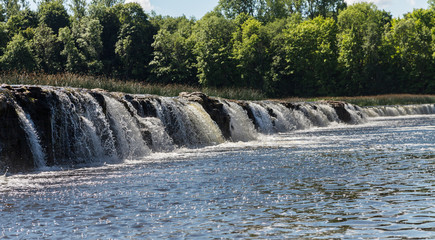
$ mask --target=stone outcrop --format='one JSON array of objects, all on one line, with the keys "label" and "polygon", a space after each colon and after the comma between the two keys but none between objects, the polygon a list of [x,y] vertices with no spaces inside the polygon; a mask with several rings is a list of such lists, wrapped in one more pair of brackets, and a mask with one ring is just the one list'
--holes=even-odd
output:
[{"label": "stone outcrop", "polygon": [[214,120],[221,130],[223,135],[226,139],[230,139],[231,135],[230,126],[230,116],[226,112],[223,107],[222,103],[216,99],[209,97],[205,94],[200,92],[193,92],[191,93],[183,92],[179,94],[179,97],[183,98],[189,101],[196,102],[202,105],[205,110],[210,116],[212,120]]},{"label": "stone outcrop", "polygon": [[[124,151],[119,149],[126,148],[133,153],[140,150],[140,146],[135,146],[135,141],[150,149],[154,149],[154,144],[161,138],[171,138],[165,142],[177,146],[197,147],[208,144],[215,144],[222,141],[219,131],[226,140],[231,140],[232,126],[231,116],[235,116],[233,111],[229,116],[228,109],[235,110],[230,107],[229,101],[237,103],[244,111],[237,110],[239,114],[246,114],[257,129],[259,124],[258,109],[252,110],[252,102],[246,101],[224,100],[210,97],[201,92],[185,93],[180,93],[178,98],[165,98],[149,95],[136,95],[120,93],[110,93],[100,89],[84,89],[32,86],[17,86],[1,85],[0,90],[0,174],[8,168],[9,172],[29,171],[35,167],[34,141],[29,141],[29,123],[34,130],[38,144],[44,155],[43,160],[47,166],[60,165],[72,165],[85,163],[89,160],[89,156],[96,156],[104,150],[104,156],[116,156],[120,158],[126,157]],[[188,119],[185,111],[187,106],[186,101],[199,103],[219,128],[215,127],[210,136],[202,136],[193,129],[180,131],[188,125],[201,123],[188,120],[192,116],[200,116],[204,113],[201,109],[200,114],[192,114],[191,109],[187,111],[190,115]],[[336,112],[339,119],[346,123],[352,123],[355,113],[349,113],[347,103],[331,101],[321,103],[330,105]],[[262,106],[262,117],[269,115],[274,129],[279,122],[280,109],[272,106],[277,102],[256,102],[258,107]],[[310,112],[320,111],[319,103],[300,103],[278,102],[292,111],[301,111],[310,118]],[[220,141],[207,141],[219,134]],[[95,141],[102,145],[99,149],[95,149]],[[166,148],[160,142],[156,149]],[[121,136],[120,132],[126,135]]]},{"label": "stone outcrop", "polygon": [[340,120],[346,123],[350,123],[352,122],[352,118],[350,113],[346,110],[345,105],[346,104],[345,102],[337,101],[324,101],[328,104],[335,110]]},{"label": "stone outcrop", "polygon": [[13,96],[9,89],[3,88],[0,92],[0,174],[7,172],[5,171],[15,172],[31,170],[34,166],[33,156],[26,138],[25,137],[25,132],[19,123],[20,121],[14,105],[12,101]]}]

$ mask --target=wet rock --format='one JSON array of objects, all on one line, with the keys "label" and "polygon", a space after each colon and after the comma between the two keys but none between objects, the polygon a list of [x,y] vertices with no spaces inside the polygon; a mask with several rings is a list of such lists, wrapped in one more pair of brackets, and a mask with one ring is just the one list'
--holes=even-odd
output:
[{"label": "wet rock", "polygon": [[288,102],[280,102],[280,104],[281,104],[287,108],[293,110],[299,110],[300,106],[300,105],[294,103]]},{"label": "wet rock", "polygon": [[101,93],[102,92],[98,91],[92,90],[90,93],[90,94],[98,103],[102,108],[104,113],[107,113],[107,108],[106,103],[104,97]]},{"label": "wet rock", "polygon": [[346,110],[345,106],[346,104],[345,102],[335,101],[326,101],[336,112],[340,120],[346,123],[350,123],[352,122],[352,118],[350,113]]},{"label": "wet rock", "polygon": [[226,139],[230,139],[231,135],[230,126],[230,117],[224,109],[223,104],[219,100],[209,97],[205,94],[200,92],[193,92],[191,93],[183,92],[179,94],[179,97],[191,101],[196,102],[202,105],[204,109],[210,116],[212,120],[214,120],[219,127],[223,135]]},{"label": "wet rock", "polygon": [[248,103],[244,101],[234,101],[245,110],[247,114],[249,119],[251,120],[256,128],[258,128],[258,124],[255,118],[254,113],[253,113],[251,108],[250,108]]},{"label": "wet rock", "polygon": [[157,117],[157,111],[152,103],[150,99],[140,99],[139,102],[143,110],[144,117]]},{"label": "wet rock", "polygon": [[52,127],[51,123],[52,113],[51,111],[53,102],[56,101],[56,97],[51,94],[50,92],[43,89],[40,87],[30,86],[28,87],[21,87],[14,89],[15,93],[14,95],[18,104],[20,105],[27,114],[29,114],[35,126],[34,126],[38,133],[40,140],[42,146],[47,158],[47,165],[53,165],[55,157],[54,154],[52,140]]},{"label": "wet rock", "polygon": [[128,102],[129,101],[136,110],[139,116],[144,117],[157,117],[157,111],[152,103],[153,97],[143,97],[127,95],[126,94],[125,98]]},{"label": "wet rock", "polygon": [[27,141],[26,134],[20,124],[20,120],[10,97],[3,93],[0,97],[0,174],[4,173],[7,169],[10,172],[14,172],[27,171],[33,169],[34,165],[33,156],[28,142]]}]

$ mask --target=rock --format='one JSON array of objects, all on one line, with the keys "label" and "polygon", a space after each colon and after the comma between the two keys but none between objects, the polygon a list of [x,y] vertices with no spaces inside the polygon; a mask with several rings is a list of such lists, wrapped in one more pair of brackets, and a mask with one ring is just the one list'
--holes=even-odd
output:
[{"label": "rock", "polygon": [[208,100],[208,96],[205,94],[201,92],[195,92],[189,93],[185,92],[181,92],[179,95],[180,98],[183,98],[189,101],[192,101],[200,103],[202,105],[207,98]]},{"label": "rock", "polygon": [[11,86],[7,84],[2,84],[0,87],[4,89],[12,90],[12,86]]},{"label": "rock", "polygon": [[346,104],[345,102],[337,101],[324,101],[328,104],[335,110],[340,120],[346,123],[350,123],[352,122],[352,118],[350,113],[346,110],[345,106]]},{"label": "rock", "polygon": [[228,113],[224,109],[223,104],[219,100],[209,97],[205,94],[200,92],[193,92],[191,93],[183,92],[179,94],[179,98],[183,98],[189,101],[196,102],[202,105],[204,109],[210,116],[212,120],[216,122],[220,129],[223,135],[227,139],[231,139],[230,121],[230,117]]},{"label": "rock", "polygon": [[7,168],[11,172],[27,171],[33,169],[34,166],[33,155],[30,149],[29,143],[27,141],[26,134],[20,124],[19,118],[11,99],[5,95],[0,96],[0,169],[0,174],[5,172]]},{"label": "rock", "polygon": [[247,102],[243,101],[234,101],[245,110],[248,116],[248,117],[253,123],[256,129],[257,128],[258,130],[258,124],[255,118],[251,108],[249,106]]},{"label": "rock", "polygon": [[31,118],[38,133],[39,138],[42,146],[47,158],[46,160],[48,165],[52,165],[55,164],[55,159],[56,157],[54,153],[52,141],[52,113],[51,109],[53,104],[57,101],[57,97],[50,92],[45,90],[40,87],[30,86],[25,87],[21,87],[14,89],[16,101]]}]

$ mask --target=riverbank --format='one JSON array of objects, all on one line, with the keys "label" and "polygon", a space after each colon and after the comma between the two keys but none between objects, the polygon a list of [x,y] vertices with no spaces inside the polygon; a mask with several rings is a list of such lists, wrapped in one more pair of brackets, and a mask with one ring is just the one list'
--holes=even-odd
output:
[{"label": "riverbank", "polygon": [[220,144],[226,142],[245,142],[255,140],[261,135],[268,135],[291,132],[298,129],[307,129],[315,127],[325,127],[332,124],[355,124],[366,122],[361,108],[342,102],[325,101],[308,103],[302,102],[294,103],[286,102],[229,100],[211,97],[199,92],[191,93],[182,93],[176,98],[150,95],[110,92],[100,89],[71,88],[33,85],[9,85],[3,84],[0,88],[0,172],[17,172],[56,166],[72,166],[105,162],[121,162],[127,159],[140,158],[155,152],[169,152],[179,148],[198,148]]},{"label": "riverbank", "polygon": [[70,73],[49,74],[39,73],[21,73],[13,72],[11,73],[0,73],[0,83],[12,85],[43,85],[61,87],[70,87],[90,89],[100,88],[110,92],[120,92],[132,94],[148,94],[172,97],[177,96],[182,92],[202,92],[210,96],[222,97],[228,99],[251,100],[262,100],[267,97],[260,91],[252,89],[235,88],[203,88],[198,86],[194,86],[175,84],[170,84],[166,85],[140,82],[138,81],[128,81],[102,76],[98,76],[82,75]]},{"label": "riverbank", "polygon": [[[0,73],[0,83],[14,85],[14,84],[31,85],[45,85],[63,87],[71,87],[91,89],[97,88],[106,90],[112,92],[121,92],[133,94],[150,94],[162,96],[177,96],[182,92],[202,92],[210,96],[219,97],[228,99],[249,100],[264,100],[267,98],[265,94],[258,90],[238,88],[202,88],[198,86],[193,86],[174,84],[166,85],[146,83],[134,81],[127,81],[101,76],[93,76],[68,73],[54,74],[32,73],[20,73],[15,72],[11,73]],[[294,97],[279,99],[279,101],[294,102],[300,101],[304,102],[324,100],[333,101],[343,101],[360,106],[374,106],[397,105],[422,104],[435,103],[435,95],[397,94],[386,94],[388,95],[364,96],[342,97],[329,97],[303,98]]]}]

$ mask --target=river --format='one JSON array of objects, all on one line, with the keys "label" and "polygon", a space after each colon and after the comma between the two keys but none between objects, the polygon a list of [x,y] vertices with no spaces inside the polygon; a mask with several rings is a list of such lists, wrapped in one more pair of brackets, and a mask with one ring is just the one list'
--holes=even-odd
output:
[{"label": "river", "polygon": [[38,171],[0,177],[0,238],[5,239],[232,239],[281,239],[285,238],[326,239],[337,238],[342,239],[405,238],[426,239],[435,238],[435,115],[413,115],[407,116],[370,118],[366,123],[356,125],[334,124],[324,127],[317,127],[270,135],[260,135],[257,140],[244,142],[227,142],[213,146],[198,148],[180,148],[164,153],[153,153],[145,157],[133,158],[114,164],[86,165],[80,168],[49,167]]}]

